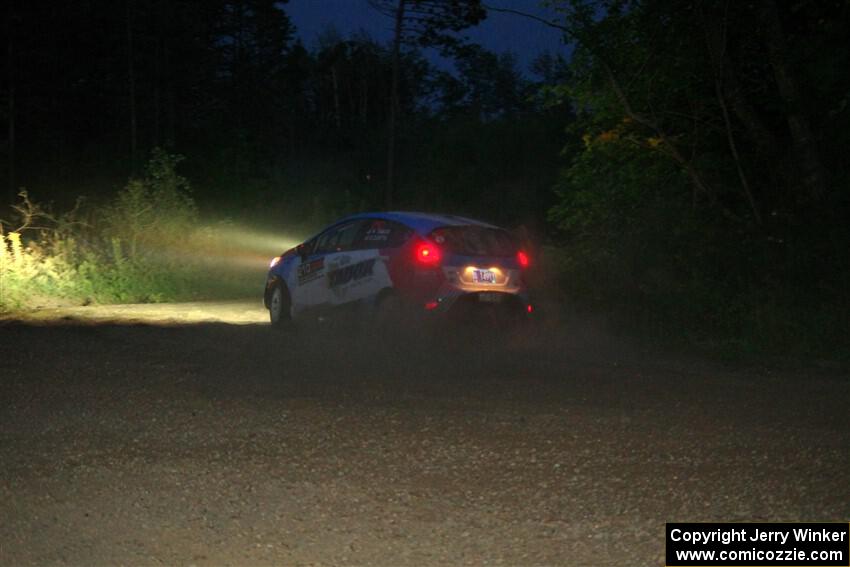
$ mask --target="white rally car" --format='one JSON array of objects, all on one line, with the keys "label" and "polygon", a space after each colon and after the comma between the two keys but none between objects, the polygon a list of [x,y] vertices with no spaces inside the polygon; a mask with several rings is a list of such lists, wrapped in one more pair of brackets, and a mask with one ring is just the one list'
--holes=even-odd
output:
[{"label": "white rally car", "polygon": [[526,318],[533,312],[524,275],[530,258],[508,231],[487,223],[457,216],[422,213],[397,212],[356,214],[339,220],[308,240],[272,260],[266,283],[264,302],[269,311],[272,325],[283,326],[292,320],[331,313],[336,310],[353,308],[379,314],[403,309],[407,312],[427,316],[465,317],[472,313],[484,311],[508,315],[513,319]]}]

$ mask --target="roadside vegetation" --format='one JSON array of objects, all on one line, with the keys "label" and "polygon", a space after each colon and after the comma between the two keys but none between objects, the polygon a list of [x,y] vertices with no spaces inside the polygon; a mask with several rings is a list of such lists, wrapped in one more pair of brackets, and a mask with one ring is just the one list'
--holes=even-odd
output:
[{"label": "roadside vegetation", "polygon": [[636,2],[592,2],[572,0],[551,3],[564,9],[558,25],[575,46],[568,79],[554,89],[577,113],[568,127],[577,143],[555,183],[558,201],[548,212],[559,244],[565,286],[573,296],[608,313],[631,332],[711,349],[732,357],[760,354],[850,358],[850,170],[845,155],[850,143],[850,81],[842,70],[850,64],[850,50],[842,35],[850,31],[850,7],[845,3],[782,3],[764,0],[752,3],[640,1]]},{"label": "roadside vegetation", "polygon": [[13,221],[3,221],[0,242],[0,311],[63,303],[113,303],[156,302],[223,297],[244,296],[260,286],[260,279],[255,271],[230,266],[226,259],[234,253],[233,246],[212,227],[201,227],[198,211],[186,179],[175,171],[181,157],[155,149],[143,177],[133,179],[108,203],[91,206],[80,200],[72,211],[56,214],[33,200],[25,190],[20,193]]},{"label": "roadside vegetation", "polygon": [[[545,25],[561,29],[567,46],[562,53],[543,54],[523,70],[513,55],[492,53],[449,32],[472,27],[497,11],[475,0],[460,1],[458,11],[416,23],[407,34],[384,44],[362,33],[345,36],[329,28],[311,47],[302,44],[281,2],[216,0],[209,2],[134,4],[128,9],[105,2],[67,10],[65,17],[34,5],[22,12],[15,52],[22,61],[38,61],[49,52],[63,52],[69,63],[55,74],[36,64],[19,68],[17,93],[50,92],[70,105],[62,114],[36,97],[17,96],[17,112],[38,117],[41,135],[18,140],[14,176],[71,213],[53,216],[26,198],[15,207],[24,224],[4,224],[2,306],[26,305],[43,296],[89,301],[161,301],[249,290],[204,259],[228,245],[198,221],[213,213],[304,234],[345,213],[385,208],[444,211],[475,216],[527,231],[546,252],[542,263],[571,305],[601,313],[627,333],[730,356],[773,355],[850,359],[850,171],[845,154],[850,142],[850,52],[850,7],[845,3],[757,1],[753,3],[596,0],[547,0],[553,18]],[[71,39],[112,34],[103,45],[125,45],[91,63],[90,48]],[[439,68],[428,47],[451,59],[452,69]],[[74,186],[93,199],[73,209]],[[144,173],[138,173],[144,152],[159,145]],[[372,3],[391,16],[398,2]],[[195,188],[176,172],[178,152],[188,158],[179,167]],[[111,188],[129,176],[133,179],[118,193]],[[514,11],[498,17],[526,17]]]}]

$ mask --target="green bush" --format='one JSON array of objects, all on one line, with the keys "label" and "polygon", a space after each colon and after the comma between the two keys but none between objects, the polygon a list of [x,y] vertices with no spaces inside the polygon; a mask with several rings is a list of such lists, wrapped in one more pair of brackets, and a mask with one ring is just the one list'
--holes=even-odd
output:
[{"label": "green bush", "polygon": [[110,240],[114,260],[119,264],[125,257],[134,260],[185,239],[188,232],[194,230],[198,223],[198,213],[196,205],[190,195],[190,185],[186,179],[176,173],[176,167],[184,158],[169,154],[160,149],[155,149],[146,170],[145,178],[131,180],[124,189],[120,191],[114,201],[99,212],[104,226],[102,234]]},{"label": "green bush", "polygon": [[21,195],[22,201],[17,207],[20,229],[0,234],[0,310],[20,309],[43,304],[54,298],[86,303],[156,302],[230,296],[256,290],[257,274],[217,264],[211,252],[226,248],[227,243],[216,237],[215,232],[201,227],[197,208],[189,193],[189,184],[175,169],[182,158],[155,149],[143,179],[133,179],[106,205],[56,216],[30,200],[25,191]]},{"label": "green bush", "polygon": [[550,219],[560,232],[560,243],[554,252],[561,283],[573,300],[608,313],[618,325],[641,336],[703,347],[726,356],[776,354],[809,357],[848,357],[850,353],[850,301],[847,269],[835,260],[841,255],[816,248],[823,238],[814,238],[810,227],[803,225],[797,234],[789,229],[781,240],[718,214],[704,205],[695,208],[690,200],[687,182],[669,159],[623,140],[612,138],[591,141],[562,174],[558,190],[559,203],[550,210]]}]

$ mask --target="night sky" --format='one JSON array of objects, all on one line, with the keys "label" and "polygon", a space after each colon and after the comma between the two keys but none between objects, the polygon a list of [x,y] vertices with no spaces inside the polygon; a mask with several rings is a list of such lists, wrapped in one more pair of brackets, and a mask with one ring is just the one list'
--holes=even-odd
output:
[{"label": "night sky", "polygon": [[[326,29],[335,29],[344,36],[362,30],[382,42],[389,41],[392,36],[392,22],[386,17],[376,12],[369,4],[368,0],[291,0],[284,8],[297,28],[299,35],[307,48],[313,47],[317,37]],[[561,52],[565,49],[561,32],[530,19],[518,16],[488,11],[487,19],[478,26],[467,31],[466,35],[475,42],[490,50],[498,53],[509,51],[517,56],[519,64],[524,70],[537,55],[548,50],[553,53]],[[535,0],[495,0],[487,4],[493,7],[506,8],[529,12],[540,17],[552,17],[552,11],[540,7]]]}]

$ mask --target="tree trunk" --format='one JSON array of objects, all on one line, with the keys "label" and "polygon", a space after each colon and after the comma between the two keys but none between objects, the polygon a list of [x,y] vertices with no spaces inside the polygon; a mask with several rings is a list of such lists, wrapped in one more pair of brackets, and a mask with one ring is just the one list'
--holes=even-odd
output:
[{"label": "tree trunk", "polygon": [[744,127],[749,137],[756,145],[759,152],[766,163],[773,163],[779,154],[779,143],[774,134],[757,113],[755,109],[745,96],[736,74],[738,70],[729,71],[725,78],[724,92],[727,98],[731,103],[733,112]]},{"label": "tree trunk", "polygon": [[368,116],[368,83],[365,78],[361,80],[360,97],[360,119],[362,124],[365,125],[367,124]]},{"label": "tree trunk", "polygon": [[162,140],[165,147],[172,148],[177,145],[178,119],[177,104],[172,74],[171,50],[166,35],[163,40],[162,51],[163,76],[164,78],[162,95],[163,99],[163,106],[162,111],[163,115]]},{"label": "tree trunk", "polygon": [[746,139],[753,142],[757,157],[763,164],[767,177],[761,184],[763,190],[762,197],[763,207],[771,207],[778,195],[788,187],[788,177],[784,171],[786,167],[781,158],[780,144],[774,131],[768,126],[747,97],[744,89],[737,77],[742,72],[734,65],[727,65],[727,71],[724,78],[723,90],[726,99],[731,106],[731,110],[743,128]]},{"label": "tree trunk", "polygon": [[726,48],[726,14],[721,21],[713,20],[709,21],[705,14],[701,12],[701,17],[714,79],[715,95],[721,110],[729,148],[735,164],[741,187],[753,216],[758,224],[762,225],[762,217],[742,165],[724,92],[724,63]]},{"label": "tree trunk", "polygon": [[402,39],[403,25],[406,0],[399,0],[395,15],[395,28],[393,44],[392,73],[392,79],[390,99],[390,106],[388,130],[387,180],[385,198],[385,207],[388,211],[392,208],[394,193],[397,122],[399,99],[400,50]]},{"label": "tree trunk", "polygon": [[356,79],[350,76],[346,82],[346,86],[348,105],[348,116],[350,121],[354,122],[358,115],[358,98],[356,92],[357,88]]},{"label": "tree trunk", "polygon": [[785,38],[775,0],[760,0],[759,5],[760,19],[763,24],[763,37],[779,92],[787,110],[786,118],[794,144],[797,161],[801,170],[803,184],[811,198],[818,199],[823,196],[825,188],[825,173],[811,126],[802,109],[798,86],[787,57],[787,51]]},{"label": "tree trunk", "polygon": [[130,117],[130,165],[131,175],[135,175],[136,171],[137,157],[137,126],[136,103],[136,94],[134,64],[133,37],[132,24],[132,0],[127,0],[126,5],[126,23],[127,45],[128,90]]},{"label": "tree trunk", "polygon": [[334,64],[331,68],[331,74],[333,91],[334,111],[334,115],[335,125],[338,131],[341,130],[342,125],[341,122],[341,115],[339,91],[338,76],[336,67]]},{"label": "tree trunk", "polygon": [[162,57],[164,38],[163,27],[164,19],[162,13],[162,6],[157,3],[156,8],[157,32],[155,38],[154,63],[153,120],[153,147],[160,147],[161,143],[161,121],[162,77],[163,73],[162,64]]},{"label": "tree trunk", "polygon": [[13,12],[12,3],[10,2],[8,8],[7,62],[9,87],[8,102],[8,201],[11,205],[16,199],[15,158],[15,92],[16,82],[15,71],[16,67],[15,63],[14,36]]},{"label": "tree trunk", "polygon": [[662,141],[666,154],[674,160],[684,171],[696,189],[701,193],[708,197],[712,204],[716,204],[717,200],[713,190],[705,181],[690,161],[681,152],[662,128],[649,118],[634,111],[629,99],[610,67],[603,59],[599,58],[604,68],[611,87],[621,104],[626,115],[635,122],[644,126],[649,129]]}]

